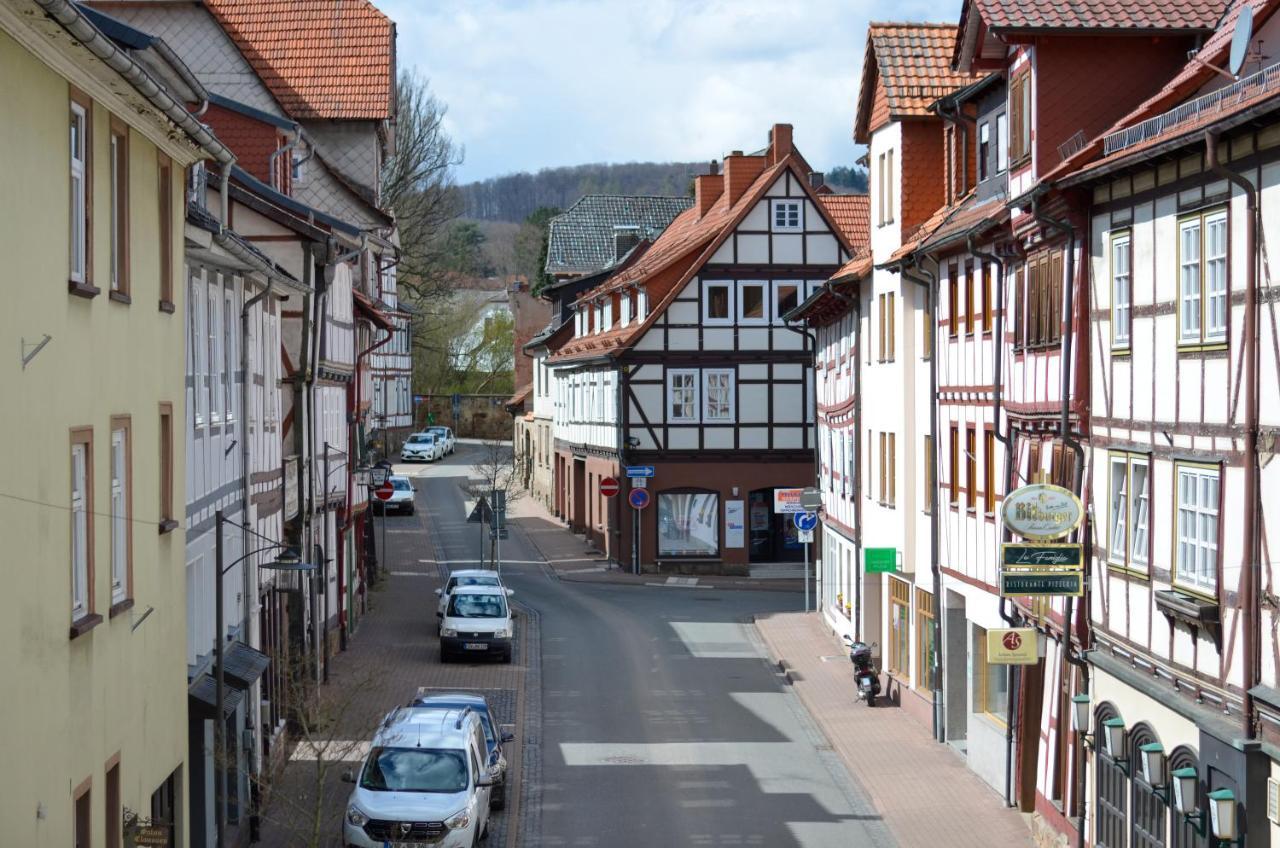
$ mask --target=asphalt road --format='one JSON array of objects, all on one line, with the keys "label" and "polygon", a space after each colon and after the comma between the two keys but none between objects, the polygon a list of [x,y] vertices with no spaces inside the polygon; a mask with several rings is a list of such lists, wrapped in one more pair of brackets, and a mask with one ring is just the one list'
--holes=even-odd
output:
[{"label": "asphalt road", "polygon": [[[519,651],[541,651],[526,699],[539,698],[539,763],[525,774],[541,775],[522,787],[524,806],[517,843],[522,846],[746,846],[826,848],[893,844],[864,794],[845,770],[768,658],[750,622],[752,614],[798,608],[797,593],[644,587],[563,581],[543,570],[541,553],[517,527],[502,545],[504,579],[540,622],[541,645],[519,645]],[[428,510],[444,558],[451,567],[478,567],[481,530],[466,522],[459,483],[479,449],[460,444],[456,454],[437,464],[396,469],[418,477],[418,508]]]}]

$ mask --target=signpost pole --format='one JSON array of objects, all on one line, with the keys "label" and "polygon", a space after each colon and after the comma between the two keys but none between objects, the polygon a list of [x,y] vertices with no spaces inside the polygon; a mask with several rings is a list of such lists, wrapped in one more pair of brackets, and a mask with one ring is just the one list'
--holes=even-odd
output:
[{"label": "signpost pole", "polygon": [[809,555],[810,543],[806,541],[804,545],[804,609],[807,613],[810,609],[810,595],[809,588],[810,584],[809,567],[810,559]]}]

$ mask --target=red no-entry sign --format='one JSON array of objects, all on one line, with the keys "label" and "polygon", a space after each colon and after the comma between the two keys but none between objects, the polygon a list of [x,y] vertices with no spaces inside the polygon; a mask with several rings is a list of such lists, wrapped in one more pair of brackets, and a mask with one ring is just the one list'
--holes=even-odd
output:
[{"label": "red no-entry sign", "polygon": [[389,500],[392,496],[394,492],[394,488],[391,482],[388,480],[376,489],[375,490],[375,494],[380,500],[385,501]]},{"label": "red no-entry sign", "polygon": [[600,482],[600,493],[606,497],[614,497],[620,492],[620,486],[618,480],[613,477],[605,477]]}]

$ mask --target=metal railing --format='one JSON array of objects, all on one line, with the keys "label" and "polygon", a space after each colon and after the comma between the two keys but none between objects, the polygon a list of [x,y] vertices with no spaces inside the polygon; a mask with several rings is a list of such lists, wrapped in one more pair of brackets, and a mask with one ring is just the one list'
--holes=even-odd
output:
[{"label": "metal railing", "polygon": [[1224,87],[1187,102],[1162,114],[1117,132],[1107,135],[1104,139],[1104,155],[1109,155],[1158,137],[1182,124],[1198,119],[1208,113],[1219,111],[1260,94],[1280,88],[1280,64],[1276,64]]}]

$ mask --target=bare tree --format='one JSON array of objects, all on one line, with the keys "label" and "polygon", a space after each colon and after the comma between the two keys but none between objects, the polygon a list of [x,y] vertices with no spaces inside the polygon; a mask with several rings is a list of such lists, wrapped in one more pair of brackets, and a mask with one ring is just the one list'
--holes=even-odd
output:
[{"label": "bare tree", "polygon": [[[469,496],[477,500],[482,497],[489,498],[491,492],[498,490],[505,491],[508,510],[527,493],[524,487],[524,462],[510,441],[487,440],[482,443],[479,455],[473,464],[465,487]],[[497,539],[491,537],[489,543],[489,561],[496,561]]]}]

